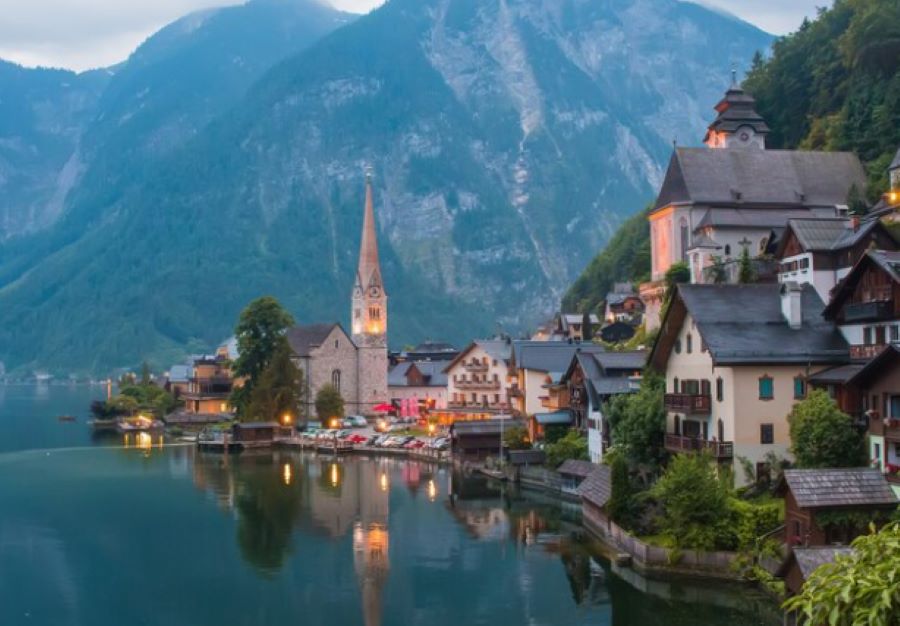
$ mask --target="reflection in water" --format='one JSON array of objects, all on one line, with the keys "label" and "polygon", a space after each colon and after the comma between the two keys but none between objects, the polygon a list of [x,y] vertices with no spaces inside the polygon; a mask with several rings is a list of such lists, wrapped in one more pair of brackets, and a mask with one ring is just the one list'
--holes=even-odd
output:
[{"label": "reflection in water", "polygon": [[[715,614],[716,594],[706,586],[651,583],[630,569],[624,577],[613,573],[591,543],[582,540],[578,514],[554,500],[525,496],[513,488],[482,479],[464,478],[449,471],[448,490],[442,494],[437,479],[442,470],[430,464],[389,459],[321,458],[314,455],[287,453],[246,453],[228,456],[197,454],[193,474],[195,486],[213,494],[222,507],[237,513],[237,541],[242,557],[266,578],[273,577],[286,563],[296,532],[311,532],[338,540],[349,536],[363,622],[367,626],[380,626],[385,617],[385,592],[391,572],[391,485],[432,506],[447,511],[478,545],[511,546],[523,563],[537,557],[556,559],[564,573],[573,605],[592,616],[583,623],[610,625],[656,623],[677,624],[720,623]],[[737,595],[730,591],[721,593],[726,609],[761,615],[759,605],[734,606]],[[423,566],[408,560],[410,545],[416,545],[417,537],[409,535],[408,521],[402,544],[398,548],[405,568]],[[695,593],[707,595],[696,602],[709,612],[700,619],[695,608],[684,610],[679,597]],[[661,601],[666,605],[666,622],[658,622]],[[496,594],[506,593],[497,580]],[[652,596],[660,599],[654,604],[645,600]],[[763,618],[752,623],[768,623]]]}]

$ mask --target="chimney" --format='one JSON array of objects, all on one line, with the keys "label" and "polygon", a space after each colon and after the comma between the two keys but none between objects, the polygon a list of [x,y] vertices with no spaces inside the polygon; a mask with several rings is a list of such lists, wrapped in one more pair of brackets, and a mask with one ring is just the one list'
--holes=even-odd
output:
[{"label": "chimney", "polygon": [[796,282],[792,281],[788,281],[783,283],[780,291],[782,314],[791,329],[799,329],[802,325],[802,286]]},{"label": "chimney", "polygon": [[858,232],[860,225],[860,217],[855,214],[851,216],[850,224],[853,232]]}]

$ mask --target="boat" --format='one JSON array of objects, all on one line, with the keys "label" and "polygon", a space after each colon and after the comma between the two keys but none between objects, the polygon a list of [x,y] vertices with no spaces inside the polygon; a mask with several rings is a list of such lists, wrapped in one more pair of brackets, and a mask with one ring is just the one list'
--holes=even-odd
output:
[{"label": "boat", "polygon": [[61,415],[57,416],[58,421],[63,422],[72,422],[76,421],[76,417],[72,415]]},{"label": "boat", "polygon": [[103,419],[97,418],[89,421],[89,423],[95,431],[109,431],[116,430],[118,425],[118,420],[114,419]]}]

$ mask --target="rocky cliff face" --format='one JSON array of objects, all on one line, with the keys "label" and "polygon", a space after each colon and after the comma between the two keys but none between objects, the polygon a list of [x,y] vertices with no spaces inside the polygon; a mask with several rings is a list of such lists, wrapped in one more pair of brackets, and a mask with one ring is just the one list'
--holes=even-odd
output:
[{"label": "rocky cliff face", "polygon": [[[59,326],[58,311],[68,309],[69,328],[24,337],[0,330],[0,357],[17,364],[26,361],[25,345],[36,347],[30,358],[75,367],[79,355],[67,340],[75,333],[89,338],[95,365],[131,363],[148,354],[167,357],[187,345],[203,345],[225,336],[243,303],[255,295],[274,292],[303,320],[345,320],[361,217],[363,168],[374,165],[377,209],[391,314],[392,346],[430,336],[457,340],[491,330],[496,319],[509,330],[525,327],[554,308],[562,291],[625,216],[641,207],[652,195],[673,140],[691,144],[701,139],[707,111],[729,80],[731,64],[741,67],[771,39],[752,26],[696,6],[671,0],[392,0],[385,7],[340,29],[268,72],[236,107],[143,170],[107,170],[106,185],[88,178],[68,201],[65,217],[29,251],[12,245],[0,257],[0,329],[17,314],[35,328]],[[83,307],[86,292],[103,305],[92,320],[114,330],[115,338],[92,329]]]}]

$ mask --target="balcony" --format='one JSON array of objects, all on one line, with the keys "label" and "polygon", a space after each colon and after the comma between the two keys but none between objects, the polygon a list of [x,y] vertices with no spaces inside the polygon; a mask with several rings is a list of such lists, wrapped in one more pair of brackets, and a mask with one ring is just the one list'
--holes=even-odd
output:
[{"label": "balcony", "polygon": [[700,394],[665,394],[664,400],[664,404],[667,411],[682,413],[689,415],[709,414],[711,409],[711,396]]},{"label": "balcony", "polygon": [[869,360],[875,357],[885,349],[886,345],[882,344],[872,344],[868,345],[850,345],[850,358],[854,360]]},{"label": "balcony", "polygon": [[508,391],[508,396],[513,397],[519,398],[524,397],[523,391],[516,385],[511,385]]},{"label": "balcony", "polygon": [[463,380],[455,382],[455,386],[460,389],[485,390],[496,390],[500,389],[500,383],[498,380],[476,381],[468,381]]},{"label": "balcony", "polygon": [[894,318],[893,303],[889,300],[879,300],[873,301],[848,304],[844,310],[844,322],[849,323],[871,321],[889,320]]},{"label": "balcony", "polygon": [[688,437],[666,433],[665,438],[665,446],[666,450],[675,453],[697,452],[706,451],[710,452],[714,458],[722,460],[733,458],[733,443],[729,442],[709,441],[694,437]]},{"label": "balcony", "polygon": [[868,423],[869,433],[875,436],[882,436],[891,441],[900,441],[900,418],[897,417],[891,418],[892,417],[882,418],[877,412],[869,417]]},{"label": "balcony", "polygon": [[472,361],[463,364],[465,369],[470,372],[486,372],[489,368],[488,364],[478,361]]}]

